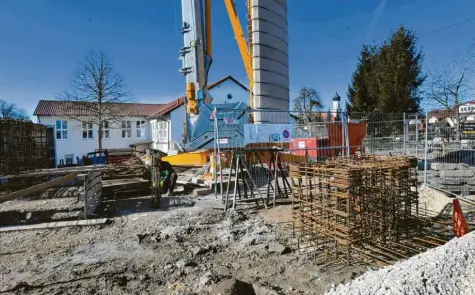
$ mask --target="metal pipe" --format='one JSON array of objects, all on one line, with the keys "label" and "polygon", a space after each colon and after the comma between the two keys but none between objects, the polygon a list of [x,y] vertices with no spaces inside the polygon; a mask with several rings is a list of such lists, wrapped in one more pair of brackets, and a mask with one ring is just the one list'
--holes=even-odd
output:
[{"label": "metal pipe", "polygon": [[418,143],[419,137],[418,130],[419,122],[418,117],[419,119],[417,112],[416,114],[416,118],[415,122],[416,130],[416,144],[415,148],[416,154],[416,158],[419,159],[418,156]]},{"label": "metal pipe", "polygon": [[403,116],[403,143],[404,155],[406,155],[407,154],[406,145],[407,130],[405,129],[407,128],[406,121],[406,114],[404,111]]},{"label": "metal pipe", "polygon": [[217,174],[217,131],[217,118],[215,115],[214,122],[214,139],[215,137],[214,144],[214,151],[212,156],[213,158],[211,167],[213,174],[214,178],[215,190],[214,188],[215,194],[215,199],[217,199],[217,186],[218,188],[217,179],[218,179]]},{"label": "metal pipe", "polygon": [[[217,109],[215,106],[214,111],[214,116],[215,124],[216,136],[215,141],[217,144],[217,155],[219,156],[220,176],[220,186],[221,200],[223,197],[223,181],[222,164],[222,160],[220,147],[219,136],[219,128],[217,114],[218,114]],[[217,172],[218,171],[214,172],[217,173]]]}]

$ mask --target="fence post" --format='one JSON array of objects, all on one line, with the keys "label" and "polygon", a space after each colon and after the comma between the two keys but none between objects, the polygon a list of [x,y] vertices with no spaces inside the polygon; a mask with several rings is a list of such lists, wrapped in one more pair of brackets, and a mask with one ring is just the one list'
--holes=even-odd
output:
[{"label": "fence post", "polygon": [[350,149],[349,132],[348,118],[348,113],[346,110],[343,114],[345,134],[346,148],[347,158],[350,158]]},{"label": "fence post", "polygon": [[370,114],[370,144],[371,154],[374,154],[374,142],[375,134],[374,117],[372,111]]},{"label": "fence post", "polygon": [[403,145],[404,155],[408,154],[407,153],[406,144],[407,131],[406,130],[407,127],[406,122],[406,114],[404,111],[403,116]]},{"label": "fence post", "polygon": [[222,160],[220,148],[219,133],[219,128],[217,115],[218,115],[217,109],[215,106],[214,111],[214,117],[216,136],[215,141],[217,144],[217,157],[219,157],[219,161],[220,181],[220,189],[221,199],[223,199],[223,187],[222,164]]},{"label": "fence post", "polygon": [[[217,132],[217,119],[215,114],[214,121],[214,149],[212,157],[213,158],[211,162],[211,168],[213,171],[214,179],[214,183],[215,187],[214,189],[215,195],[215,199],[217,199],[217,189],[218,185],[217,181],[218,177],[217,172],[217,137],[218,139]],[[216,106],[214,110],[215,112],[216,110]]]},{"label": "fence post", "polygon": [[427,183],[427,161],[428,143],[428,113],[426,110],[425,119],[425,139],[424,158],[424,185],[428,184]]},{"label": "fence post", "polygon": [[416,131],[415,142],[416,140],[415,150],[416,158],[419,159],[418,154],[418,128],[419,124],[418,119],[418,113],[416,113],[415,121]]}]

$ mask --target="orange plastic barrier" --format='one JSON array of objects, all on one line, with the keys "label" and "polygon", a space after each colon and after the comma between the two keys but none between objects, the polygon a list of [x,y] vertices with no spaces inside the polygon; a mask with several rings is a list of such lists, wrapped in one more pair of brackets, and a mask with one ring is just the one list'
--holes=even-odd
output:
[{"label": "orange plastic barrier", "polygon": [[[350,153],[351,155],[355,154],[357,150],[361,147],[364,139],[366,135],[366,123],[348,123],[348,134],[350,145]],[[342,127],[341,123],[337,123],[333,124],[328,124],[328,135],[330,139],[330,146],[338,147],[342,146]]]},{"label": "orange plastic barrier", "polygon": [[460,237],[468,233],[469,231],[468,225],[466,221],[463,213],[458,199],[454,199],[453,202],[453,222],[454,234],[456,237]]}]

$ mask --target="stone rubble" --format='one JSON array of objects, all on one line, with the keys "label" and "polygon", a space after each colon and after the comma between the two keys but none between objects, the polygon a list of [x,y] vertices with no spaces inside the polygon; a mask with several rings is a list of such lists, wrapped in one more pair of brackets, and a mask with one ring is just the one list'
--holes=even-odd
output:
[{"label": "stone rubble", "polygon": [[406,295],[419,294],[470,295],[475,293],[475,233],[471,233],[461,238],[455,238],[446,244],[442,246],[432,249],[406,260],[376,271],[369,271],[354,280],[342,285],[340,285],[325,293],[327,295],[344,295],[348,294],[357,295],[402,294]]}]

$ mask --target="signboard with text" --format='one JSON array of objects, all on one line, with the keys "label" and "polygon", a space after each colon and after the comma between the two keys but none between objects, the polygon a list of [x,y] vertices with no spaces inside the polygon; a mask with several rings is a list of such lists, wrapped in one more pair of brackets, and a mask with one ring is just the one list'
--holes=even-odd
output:
[{"label": "signboard with text", "polygon": [[274,143],[283,142],[290,142],[292,138],[292,124],[244,124],[244,144],[257,143],[269,143],[276,142]]},{"label": "signboard with text", "polygon": [[475,122],[462,122],[461,125],[462,134],[465,136],[470,137],[475,137]]}]

